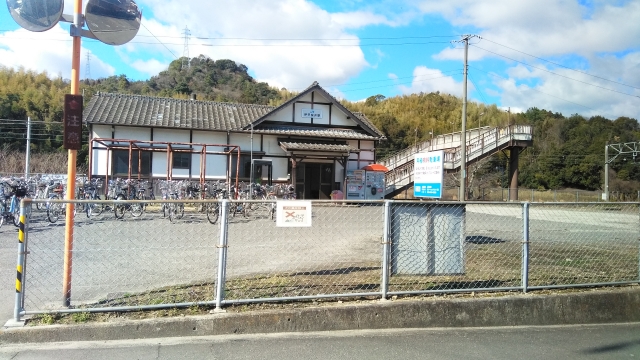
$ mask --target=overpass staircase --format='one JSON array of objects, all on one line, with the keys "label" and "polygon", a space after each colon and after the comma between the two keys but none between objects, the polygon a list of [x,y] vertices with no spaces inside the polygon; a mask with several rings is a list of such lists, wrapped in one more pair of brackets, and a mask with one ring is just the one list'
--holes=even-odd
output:
[{"label": "overpass staircase", "polygon": [[[396,153],[378,162],[384,165],[390,170],[385,174],[385,197],[392,197],[409,187],[413,186],[413,171],[415,154],[440,150],[444,150],[444,171],[448,173],[459,172],[461,165],[461,131],[448,134],[443,134]],[[492,127],[484,127],[467,130],[466,153],[467,166],[503,150],[518,148],[524,148],[532,145],[533,137],[533,128],[529,125],[510,125],[504,128]]]}]

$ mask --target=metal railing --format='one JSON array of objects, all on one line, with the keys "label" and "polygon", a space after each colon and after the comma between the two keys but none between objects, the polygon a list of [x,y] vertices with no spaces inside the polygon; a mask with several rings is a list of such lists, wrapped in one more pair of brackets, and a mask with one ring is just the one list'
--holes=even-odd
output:
[{"label": "metal railing", "polygon": [[[446,134],[401,151],[380,161],[384,165],[389,169],[385,177],[385,194],[407,185],[413,181],[413,169],[414,155],[420,152],[451,149],[455,150],[445,152],[443,162],[445,170],[453,170],[461,166],[461,133]],[[494,153],[511,142],[516,141],[533,141],[533,127],[529,125],[511,125],[504,128],[482,128],[469,131],[466,149],[468,163],[484,156]]]},{"label": "metal railing", "polygon": [[[29,314],[134,310],[207,305],[219,309],[229,304],[353,297],[387,298],[394,295],[486,291],[526,291],[543,288],[629,284],[640,282],[639,203],[530,203],[379,201],[298,201],[284,202],[262,201],[144,201],[145,211],[140,217],[128,213],[118,220],[110,209],[131,204],[126,201],[102,201],[102,214],[89,216],[77,210],[73,232],[71,294],[61,294],[65,254],[64,223],[47,221],[46,211],[31,209],[34,201],[24,200],[22,208],[17,267],[15,321]],[[280,226],[297,217],[299,208],[309,209],[311,216],[304,227]],[[170,219],[162,210],[167,203],[183,204],[184,214]],[[16,236],[5,224],[0,230],[0,238]],[[96,201],[73,201],[78,210]],[[213,209],[219,216],[214,222],[207,215]],[[62,299],[68,295],[72,306],[64,307]]]}]

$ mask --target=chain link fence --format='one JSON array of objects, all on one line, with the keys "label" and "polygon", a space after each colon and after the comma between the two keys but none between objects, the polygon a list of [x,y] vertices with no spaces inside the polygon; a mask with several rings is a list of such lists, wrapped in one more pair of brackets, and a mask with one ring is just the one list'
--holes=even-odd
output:
[{"label": "chain link fence", "polygon": [[[19,256],[16,312],[18,316],[46,312],[99,311],[203,305],[221,306],[238,303],[347,297],[385,298],[393,295],[481,291],[500,291],[638,283],[640,279],[639,203],[522,203],[391,201],[195,201],[188,203],[177,201],[75,201],[76,213],[74,220],[72,249],[65,251],[64,201],[48,202],[38,210],[27,200],[24,209],[24,247]],[[310,212],[301,227],[286,225],[302,207]],[[65,265],[65,255],[73,261]],[[0,235],[10,234],[3,227]],[[64,295],[65,284],[71,292]],[[59,216],[53,216],[56,205]]]}]

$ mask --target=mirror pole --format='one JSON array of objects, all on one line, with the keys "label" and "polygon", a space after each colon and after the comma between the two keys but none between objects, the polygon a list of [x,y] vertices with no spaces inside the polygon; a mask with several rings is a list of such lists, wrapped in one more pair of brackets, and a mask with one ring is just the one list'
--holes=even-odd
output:
[{"label": "mirror pole", "polygon": [[[66,204],[65,239],[63,281],[63,305],[68,308],[71,304],[71,281],[74,221],[74,204],[70,202]],[[80,95],[79,84],[81,44],[81,36],[76,34],[73,38],[71,81],[71,95]],[[75,196],[77,150],[68,150],[68,160],[66,200],[73,200]],[[79,29],[82,29],[82,0],[74,0],[74,11],[73,16],[74,22],[73,26]]]}]

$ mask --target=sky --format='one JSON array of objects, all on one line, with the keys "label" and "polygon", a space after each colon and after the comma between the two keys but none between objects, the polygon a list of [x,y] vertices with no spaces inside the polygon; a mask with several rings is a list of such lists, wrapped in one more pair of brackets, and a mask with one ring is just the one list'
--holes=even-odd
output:
[{"label": "sky", "polygon": [[[570,116],[575,113],[587,117],[600,115],[613,120],[622,116],[640,119],[640,1],[632,0],[252,0],[136,0],[142,12],[142,25],[135,38],[122,46],[111,46],[92,39],[83,39],[80,77],[95,79],[124,74],[131,80],[146,80],[167,68],[170,62],[186,55],[193,57],[203,55],[213,59],[230,59],[245,65],[256,80],[278,88],[301,92],[315,81],[337,98],[360,102],[373,94],[389,97],[425,92],[441,92],[463,97],[464,37],[469,35],[467,95],[469,100],[519,112],[535,107]],[[0,8],[0,66],[46,72],[52,77],[70,78],[72,44],[68,25],[62,22],[46,32],[30,32],[19,27],[11,17],[5,6]],[[65,0],[65,14],[72,14],[74,0]]]}]

